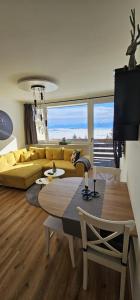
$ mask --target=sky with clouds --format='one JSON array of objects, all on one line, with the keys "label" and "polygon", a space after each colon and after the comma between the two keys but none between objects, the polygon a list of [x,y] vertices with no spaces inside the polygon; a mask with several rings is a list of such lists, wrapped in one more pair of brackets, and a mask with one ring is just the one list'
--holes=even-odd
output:
[{"label": "sky with clouds", "polygon": [[[48,108],[48,128],[69,128],[67,127],[74,128],[86,128],[87,126],[87,107],[86,103],[81,105],[66,106],[60,107],[54,107]],[[94,126],[97,127],[105,127],[113,123],[113,103],[101,103],[95,105],[94,114]]]}]

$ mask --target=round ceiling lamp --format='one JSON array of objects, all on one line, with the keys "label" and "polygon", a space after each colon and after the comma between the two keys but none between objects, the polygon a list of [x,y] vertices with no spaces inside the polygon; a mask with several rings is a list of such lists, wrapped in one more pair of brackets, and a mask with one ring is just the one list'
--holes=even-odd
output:
[{"label": "round ceiling lamp", "polygon": [[18,81],[18,84],[21,89],[28,92],[32,92],[34,102],[35,106],[35,107],[40,106],[41,106],[46,103],[46,94],[52,92],[53,92],[58,89],[58,85],[54,82],[43,78],[32,77],[28,78],[23,78]]},{"label": "round ceiling lamp", "polygon": [[26,91],[31,91],[31,90],[33,86],[37,86],[41,87],[40,86],[44,88],[46,93],[54,92],[54,91],[58,89],[58,88],[57,84],[51,81],[45,79],[41,79],[37,78],[39,79],[29,78],[23,78],[18,81],[18,83],[21,89],[25,90]]}]

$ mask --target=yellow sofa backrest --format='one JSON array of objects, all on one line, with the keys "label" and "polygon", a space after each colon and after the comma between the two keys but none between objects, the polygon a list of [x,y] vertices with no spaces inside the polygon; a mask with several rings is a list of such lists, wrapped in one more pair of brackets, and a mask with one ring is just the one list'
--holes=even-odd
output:
[{"label": "yellow sofa backrest", "polygon": [[63,160],[64,158],[64,152],[63,148],[52,148],[46,147],[46,159],[51,160]]},{"label": "yellow sofa backrest", "polygon": [[13,152],[10,152],[1,156],[0,157],[0,172],[7,170],[8,170],[8,168],[13,166],[17,164],[15,163],[21,162],[21,154],[26,153],[27,151],[27,149],[25,148],[21,149],[20,149]]},{"label": "yellow sofa backrest", "polygon": [[72,148],[58,147],[57,146],[55,147],[41,147],[30,146],[29,149],[29,151],[34,151],[32,152],[37,153],[39,159],[45,158],[49,160],[60,160],[71,161],[71,158],[73,151],[77,150],[80,151],[80,156],[84,155],[83,154],[83,150],[81,149]]},{"label": "yellow sofa backrest", "polygon": [[22,148],[22,149],[17,150],[13,152],[16,162],[17,163],[21,162],[21,154],[23,154],[27,152],[27,149],[26,148]]},{"label": "yellow sofa backrest", "polygon": [[46,158],[45,149],[46,148],[36,147],[31,146],[30,145],[29,150],[37,154],[39,160],[40,159]]}]

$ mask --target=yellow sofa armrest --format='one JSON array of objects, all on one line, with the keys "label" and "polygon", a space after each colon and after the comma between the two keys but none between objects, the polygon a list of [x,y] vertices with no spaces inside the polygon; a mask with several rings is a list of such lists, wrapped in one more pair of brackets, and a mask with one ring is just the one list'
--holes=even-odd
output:
[{"label": "yellow sofa armrest", "polygon": [[90,157],[87,153],[87,155],[82,156],[86,158],[90,161]]},{"label": "yellow sofa armrest", "polygon": [[[76,175],[79,177],[83,177],[84,176],[85,168],[83,163],[79,161],[77,161],[75,165],[76,169]],[[84,155],[83,158],[87,158],[90,162],[89,156],[88,155]]]}]

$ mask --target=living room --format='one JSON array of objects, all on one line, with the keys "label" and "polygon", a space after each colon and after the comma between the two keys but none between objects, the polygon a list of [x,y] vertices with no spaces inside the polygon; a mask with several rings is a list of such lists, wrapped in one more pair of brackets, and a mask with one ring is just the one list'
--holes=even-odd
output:
[{"label": "living room", "polygon": [[[129,57],[126,53],[131,40],[134,17],[134,7],[136,23],[135,34],[139,33],[137,24],[140,24],[140,4],[138,0],[130,1],[77,1],[33,0],[20,2],[16,0],[1,3],[0,18],[0,35],[1,39],[0,56],[1,75],[0,86],[0,199],[1,203],[0,224],[0,297],[5,300],[16,299],[48,299],[90,299],[132,299],[136,300],[140,298],[140,249],[139,242],[140,236],[139,205],[140,145],[138,132],[129,136],[131,129],[122,140],[118,135],[117,144],[113,142],[115,126],[113,126],[115,116],[114,107],[114,99],[117,70],[124,68],[129,71]],[[123,271],[117,272],[98,263],[88,260],[89,269],[86,289],[84,285],[85,275],[83,267],[84,248],[76,226],[72,235],[73,223],[67,224],[66,219],[72,219],[76,216],[71,216],[73,199],[79,206],[92,215],[99,218],[115,221],[126,221],[134,218],[136,227],[130,235],[131,245],[129,250],[125,289],[121,291],[120,279]],[[48,223],[48,217],[62,219],[64,235],[54,234],[50,242],[50,247],[46,244]],[[138,42],[135,55],[138,67],[140,63],[140,48]],[[81,194],[83,206],[79,204],[76,192]],[[97,207],[89,207],[93,202],[97,203]],[[76,188],[82,185],[84,192]],[[139,104],[135,110],[139,113]],[[32,113],[28,114],[31,107]]]}]

